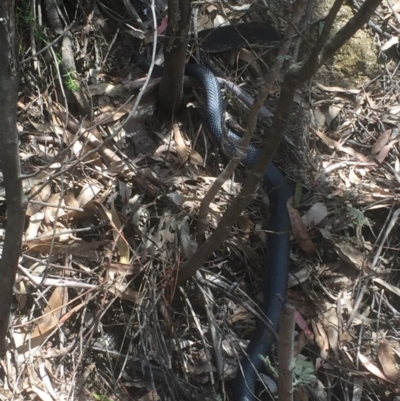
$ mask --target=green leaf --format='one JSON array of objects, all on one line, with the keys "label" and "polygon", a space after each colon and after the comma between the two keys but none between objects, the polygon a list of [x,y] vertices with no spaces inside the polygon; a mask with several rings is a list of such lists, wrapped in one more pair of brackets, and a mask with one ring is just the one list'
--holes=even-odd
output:
[{"label": "green leaf", "polygon": [[294,196],[294,204],[295,208],[298,208],[300,204],[301,200],[302,192],[302,184],[300,180],[296,180],[296,184]]}]

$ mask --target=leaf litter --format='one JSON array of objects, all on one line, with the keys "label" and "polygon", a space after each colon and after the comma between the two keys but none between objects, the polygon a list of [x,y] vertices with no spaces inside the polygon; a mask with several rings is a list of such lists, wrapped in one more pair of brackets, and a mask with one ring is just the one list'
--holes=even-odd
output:
[{"label": "leaf litter", "polygon": [[[144,82],[139,71],[122,72],[126,43],[112,43],[99,33],[102,25],[112,30],[100,8],[96,8],[93,29],[88,35],[78,35],[75,42],[81,53],[101,51],[104,57],[102,74],[93,73],[99,63],[76,53],[82,61],[80,75],[90,77],[92,116],[81,117],[74,107],[68,110],[46,91],[32,91],[27,87],[19,99],[24,188],[29,200],[24,247],[15,285],[16,307],[12,318],[15,359],[7,366],[6,399],[88,399],[105,393],[111,399],[123,399],[127,395],[142,400],[193,400],[204,394],[216,398],[225,396],[223,382],[235,377],[239,357],[255,326],[261,300],[268,199],[262,188],[235,226],[231,236],[202,269],[198,277],[181,287],[176,286],[177,271],[184,260],[196,250],[196,217],[200,203],[226,162],[204,135],[195,112],[190,109],[173,124],[155,114],[154,88],[158,81],[152,81],[141,104],[126,126],[122,125],[137,101],[137,92]],[[289,205],[293,230],[289,300],[297,307],[295,344],[298,354],[313,364],[318,382],[311,384],[323,400],[328,389],[343,400],[345,387],[352,384],[360,399],[382,399],[398,393],[400,349],[396,340],[400,311],[398,283],[398,207],[400,175],[397,86],[391,92],[376,79],[361,87],[348,88],[313,83],[313,91],[298,91],[299,110],[276,161],[291,182],[301,183],[295,205]],[[249,95],[255,96],[264,66],[256,52],[245,50],[238,55],[239,65],[226,63],[215,57],[217,66]],[[208,218],[209,231],[216,227],[227,205],[243,184],[245,173],[241,167],[212,201]],[[200,27],[213,13],[216,26],[225,20],[211,4],[198,15]],[[53,68],[57,60],[37,56],[41,67]],[[305,388],[295,390],[301,399],[311,399]],[[255,139],[261,143],[265,126],[263,121]],[[380,80],[396,79],[387,70]],[[382,51],[394,46],[389,40]],[[240,121],[240,113],[228,109]],[[39,77],[41,68],[32,71]]]}]

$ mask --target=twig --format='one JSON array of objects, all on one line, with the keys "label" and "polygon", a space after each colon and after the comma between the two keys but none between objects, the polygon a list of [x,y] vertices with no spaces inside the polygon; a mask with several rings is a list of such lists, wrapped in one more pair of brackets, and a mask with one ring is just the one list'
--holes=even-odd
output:
[{"label": "twig", "polygon": [[392,230],[400,215],[400,208],[393,213],[392,217],[386,227],[385,230],[384,234],[381,240],[378,248],[375,254],[374,258],[372,262],[372,268],[375,268],[382,252],[383,246]]},{"label": "twig", "polygon": [[[220,344],[221,340],[217,328],[218,326],[214,315],[212,312],[212,303],[216,303],[212,296],[210,289],[205,290],[204,288],[200,286],[198,281],[196,281],[197,287],[201,294],[206,312],[208,322],[212,340],[219,379],[223,382],[224,376],[224,361]],[[200,275],[199,271],[196,275]]]},{"label": "twig", "polygon": [[293,401],[293,381],[294,359],[294,336],[295,314],[295,310],[292,306],[288,305],[282,309],[279,326],[278,366],[278,397],[279,401]]},{"label": "twig", "polygon": [[80,289],[95,289],[99,287],[98,285],[87,284],[81,282],[62,279],[57,279],[47,278],[43,279],[43,277],[37,276],[32,275],[29,270],[18,264],[18,268],[21,272],[30,282],[36,286],[41,286],[62,287]]},{"label": "twig", "polygon": [[42,53],[55,44],[61,39],[62,39],[67,32],[69,32],[72,27],[75,23],[75,20],[73,20],[59,35],[59,36],[40,50],[34,54],[21,61],[21,65],[22,64],[26,63],[35,58]]},{"label": "twig", "polygon": [[200,322],[196,315],[190,302],[183,288],[179,287],[180,290],[184,298],[188,308],[192,316],[192,318],[197,329],[200,337],[203,344],[203,349],[206,355],[206,357],[208,368],[210,380],[210,384],[213,385],[215,384],[215,380],[214,378],[211,360],[211,356],[209,350],[208,342],[206,340],[204,336],[203,330],[201,326]]},{"label": "twig", "polygon": [[307,4],[307,0],[296,1],[294,7],[292,20],[289,24],[286,30],[283,43],[280,47],[275,61],[265,80],[265,81],[252,106],[247,121],[247,125],[250,132],[254,131],[257,121],[259,115],[259,111],[263,106],[266,99],[271,90],[274,83],[278,77],[284,61],[292,42],[292,38],[296,32],[295,28],[299,23]]},{"label": "twig", "polygon": [[[364,282],[358,295],[352,311],[346,324],[345,330],[349,330],[351,326],[353,320],[355,316],[359,311],[360,306],[362,301],[363,301],[364,295],[367,290],[368,286],[369,288],[370,277],[366,277],[365,281]],[[342,316],[342,314],[338,314],[338,316]]]},{"label": "twig", "polygon": [[141,29],[145,30],[147,29],[146,24],[145,25],[137,12],[129,0],[123,0],[123,3],[128,13],[135,21],[140,27]]},{"label": "twig", "polygon": [[[254,98],[243,90],[243,89],[234,83],[224,78],[218,77],[218,82],[224,85],[228,89],[245,104],[249,109],[254,103]],[[269,118],[273,116],[273,113],[264,106],[262,106],[259,111],[259,116],[262,118]]]},{"label": "twig", "polygon": [[[91,106],[82,87],[79,83],[78,76],[73,51],[73,36],[69,30],[63,36],[61,47],[61,57],[62,61],[61,65],[64,72],[64,76],[67,76],[76,86],[76,90],[70,90],[70,94],[75,98],[81,110],[84,114],[89,115],[92,113]],[[59,8],[58,3],[54,0],[45,0],[44,3],[48,19],[55,32],[59,34],[63,31],[62,13]],[[58,61],[56,57],[55,61],[55,65],[58,69]],[[60,87],[64,84],[60,80]],[[54,53],[53,47],[49,49]],[[76,7],[75,14],[77,13],[78,7]]]}]

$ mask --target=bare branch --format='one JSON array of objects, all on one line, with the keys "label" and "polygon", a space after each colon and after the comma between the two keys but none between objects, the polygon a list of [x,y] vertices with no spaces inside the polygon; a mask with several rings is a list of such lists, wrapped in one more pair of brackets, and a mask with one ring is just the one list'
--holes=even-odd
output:
[{"label": "bare branch", "polygon": [[280,401],[293,401],[293,379],[294,357],[293,358],[294,351],[294,334],[295,314],[295,310],[292,306],[288,305],[282,309],[279,327],[279,337],[278,360],[278,397]]}]

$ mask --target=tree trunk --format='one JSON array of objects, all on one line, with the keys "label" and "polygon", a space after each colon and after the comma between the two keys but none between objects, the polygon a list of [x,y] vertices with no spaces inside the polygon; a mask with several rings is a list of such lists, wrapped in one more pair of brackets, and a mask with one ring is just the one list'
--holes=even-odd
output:
[{"label": "tree trunk", "polygon": [[182,104],[183,86],[184,72],[189,36],[191,5],[190,0],[168,0],[168,18],[169,22],[167,30],[167,38],[164,44],[164,49],[165,58],[163,74],[160,84],[160,102],[162,107],[166,110],[172,112],[178,111]]},{"label": "tree trunk", "polygon": [[15,13],[16,7],[15,0],[1,0],[0,5],[0,56],[2,60],[0,64],[0,120],[2,125],[0,132],[0,165],[3,175],[3,181],[5,190],[7,209],[7,217],[5,237],[0,263],[0,292],[1,296],[0,309],[0,352],[4,352],[5,340],[8,328],[16,270],[20,254],[25,214],[25,206],[22,188],[19,149],[19,144],[17,128],[17,103],[19,79],[16,40]]}]

